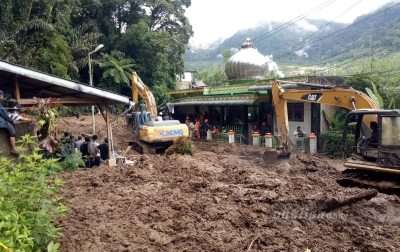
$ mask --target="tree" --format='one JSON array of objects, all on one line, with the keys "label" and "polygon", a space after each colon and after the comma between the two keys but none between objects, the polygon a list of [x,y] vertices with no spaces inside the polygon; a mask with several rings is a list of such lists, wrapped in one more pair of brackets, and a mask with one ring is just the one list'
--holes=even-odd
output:
[{"label": "tree", "polygon": [[123,58],[118,60],[112,56],[107,54],[103,54],[103,61],[100,66],[105,70],[103,73],[103,78],[108,78],[106,77],[112,76],[113,77],[115,82],[119,84],[119,83],[123,83],[130,87],[131,87],[132,72],[135,71],[131,68],[135,66],[135,64],[133,64],[131,59],[127,59]]},{"label": "tree", "polygon": [[222,54],[224,61],[225,65],[229,59],[232,55],[230,51],[225,49],[223,49],[221,54]]},{"label": "tree", "polygon": [[[74,0],[1,0],[0,4],[0,58],[25,66],[67,78],[72,78],[82,82],[89,82],[87,53],[100,44],[105,44],[103,51],[115,58],[106,57],[105,68],[94,71],[93,83],[101,83],[101,85],[124,93],[126,87],[117,85],[129,82],[128,72],[134,69],[142,79],[152,90],[159,101],[165,98],[166,91],[175,89],[176,76],[183,74],[185,63],[182,56],[186,51],[188,42],[193,33],[192,27],[184,12],[191,4],[191,0],[117,0],[113,1],[95,0],[86,1]],[[126,57],[118,58],[111,54],[115,49],[125,53]],[[100,55],[93,55],[94,59]]]}]

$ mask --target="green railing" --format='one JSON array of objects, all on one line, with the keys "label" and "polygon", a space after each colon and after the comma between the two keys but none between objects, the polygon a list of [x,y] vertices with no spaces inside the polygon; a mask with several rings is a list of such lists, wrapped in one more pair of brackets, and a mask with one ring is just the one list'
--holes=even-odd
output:
[{"label": "green railing", "polygon": [[292,150],[304,150],[305,148],[305,137],[290,137],[289,140],[290,138],[290,142],[289,144]]},{"label": "green railing", "polygon": [[[228,124],[227,123],[226,128],[227,131],[232,130],[236,133],[241,134],[242,134],[242,125],[240,124]],[[213,130],[213,127],[216,126],[221,132],[222,126],[222,124],[220,123],[212,123],[208,124],[210,125],[210,130]]]},{"label": "green railing", "polygon": [[[229,134],[227,133],[216,133],[218,134],[213,134],[212,140],[214,141],[223,142],[229,142]],[[240,135],[235,134],[235,143],[243,143],[242,141],[242,137],[241,133]]]}]

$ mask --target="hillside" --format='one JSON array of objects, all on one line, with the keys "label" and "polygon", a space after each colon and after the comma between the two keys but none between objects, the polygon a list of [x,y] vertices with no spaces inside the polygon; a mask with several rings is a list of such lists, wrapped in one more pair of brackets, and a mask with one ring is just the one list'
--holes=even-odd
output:
[{"label": "hillside", "polygon": [[371,13],[366,15],[360,16],[351,24],[347,24],[332,22],[325,20],[306,20],[307,25],[297,23],[293,25],[289,26],[276,22],[269,22],[250,29],[239,31],[231,37],[227,39],[217,46],[207,50],[192,50],[187,52],[184,56],[187,69],[206,69],[207,66],[211,69],[214,63],[221,62],[219,55],[223,49],[229,49],[233,55],[241,45],[244,38],[250,37],[257,49],[264,55],[273,55],[275,60],[279,66],[295,65],[299,66],[318,65],[322,65],[333,62],[338,63],[354,58],[355,54],[362,57],[370,55],[373,49],[375,53],[374,56],[379,58],[395,52],[400,48],[400,3],[390,3]]}]

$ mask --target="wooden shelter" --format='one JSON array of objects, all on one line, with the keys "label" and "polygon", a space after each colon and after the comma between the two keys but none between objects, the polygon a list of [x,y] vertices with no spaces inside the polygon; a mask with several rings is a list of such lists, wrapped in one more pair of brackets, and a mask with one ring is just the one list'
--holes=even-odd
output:
[{"label": "wooden shelter", "polygon": [[[107,125],[107,138],[112,139],[110,131],[110,118],[107,106],[120,104],[129,105],[133,105],[129,97],[124,96],[105,90],[74,81],[59,77],[0,60],[0,90],[3,90],[5,99],[13,99],[20,105],[31,106],[37,103],[34,97],[41,98],[58,98],[57,102],[67,106],[95,105],[99,108]],[[109,155],[111,159],[111,146],[109,143]]]}]

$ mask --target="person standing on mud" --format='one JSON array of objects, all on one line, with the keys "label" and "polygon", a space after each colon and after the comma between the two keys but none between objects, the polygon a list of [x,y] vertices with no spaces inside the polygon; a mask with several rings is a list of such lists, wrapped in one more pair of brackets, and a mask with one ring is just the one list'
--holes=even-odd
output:
[{"label": "person standing on mud", "polygon": [[195,123],[194,125],[193,121],[190,120],[189,127],[189,138],[192,139],[193,139],[193,137],[195,134]]},{"label": "person standing on mud", "polygon": [[100,144],[97,148],[99,149],[100,153],[100,161],[101,163],[105,163],[106,160],[109,159],[108,146],[108,138],[105,138],[104,141],[104,143]]},{"label": "person standing on mud", "polygon": [[100,156],[99,151],[97,147],[97,143],[95,142],[97,139],[97,135],[93,135],[93,140],[88,143],[88,147],[89,157],[90,162],[89,163],[89,167],[87,168],[91,168],[94,166],[99,166],[100,164]]},{"label": "person standing on mud", "polygon": [[205,141],[207,138],[207,131],[211,130],[210,129],[210,125],[208,123],[208,119],[205,119],[204,124],[204,137],[203,135]]},{"label": "person standing on mud", "polygon": [[200,139],[200,123],[198,119],[197,118],[195,125],[195,131],[196,139]]},{"label": "person standing on mud", "polygon": [[7,113],[1,102],[4,98],[4,94],[2,90],[0,90],[0,128],[5,128],[7,129],[9,133],[9,137],[12,149],[11,152],[12,153],[17,155],[21,153],[20,152],[16,147],[15,141],[16,137],[16,132],[13,126],[14,125],[18,124],[18,122],[17,121],[12,119]]},{"label": "person standing on mud", "polygon": [[268,132],[269,134],[269,130],[266,124],[266,122],[262,122],[262,124],[260,128],[260,135],[263,136],[265,136]]},{"label": "person standing on mud", "polygon": [[305,132],[301,130],[301,126],[298,126],[296,130],[295,130],[293,134],[294,134],[295,137],[303,137],[305,136]]},{"label": "person standing on mud", "polygon": [[84,142],[81,135],[80,136],[79,134],[78,139],[75,143],[75,146],[77,150],[80,150],[80,147],[83,142]]}]

